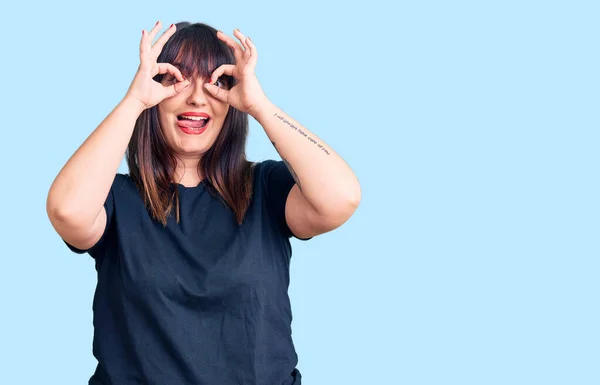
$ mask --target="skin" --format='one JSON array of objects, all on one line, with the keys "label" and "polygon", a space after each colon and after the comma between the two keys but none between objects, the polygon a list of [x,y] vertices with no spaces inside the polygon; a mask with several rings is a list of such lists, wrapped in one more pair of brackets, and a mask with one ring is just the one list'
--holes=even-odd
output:
[{"label": "skin", "polygon": [[[62,238],[77,248],[86,249],[94,245],[103,234],[107,219],[104,204],[132,135],[136,120],[143,111],[160,103],[164,121],[165,135],[184,161],[182,171],[196,166],[200,156],[213,143],[217,128],[203,138],[184,140],[173,128],[173,115],[185,108],[210,111],[212,116],[219,116],[230,106],[249,114],[260,124],[296,181],[286,200],[285,212],[286,222],[294,235],[304,238],[328,232],[342,225],[355,211],[361,199],[361,189],[355,174],[341,157],[319,137],[288,115],[266,98],[254,73],[258,52],[253,42],[236,29],[234,34],[238,42],[220,31],[216,36],[233,49],[237,65],[222,65],[214,71],[209,82],[198,79],[186,80],[174,65],[156,62],[167,40],[176,32],[173,24],[154,42],[162,26],[158,21],[150,32],[143,31],[140,43],[140,65],[124,98],[90,135],[72,156],[58,174],[49,191],[46,206],[50,221]],[[212,83],[223,74],[233,76],[238,82],[230,91]],[[185,186],[196,186],[201,176],[183,172],[184,177],[193,176],[182,181]],[[170,83],[158,83],[152,79],[158,74],[167,74],[175,79]],[[310,88],[317,97],[322,90],[315,86]],[[202,84],[212,97],[201,91]],[[338,130],[349,129],[341,126]]]},{"label": "skin", "polygon": [[[305,238],[328,232],[342,225],[355,211],[361,199],[360,185],[356,176],[344,160],[329,146],[315,134],[285,113],[268,99],[262,89],[255,74],[258,52],[253,42],[236,28],[234,34],[238,42],[220,31],[216,35],[234,51],[236,63],[223,65],[216,69],[209,80],[195,79],[191,81],[184,79],[179,70],[170,64],[157,63],[158,56],[168,38],[176,31],[173,25],[151,46],[152,41],[160,29],[160,22],[148,33],[143,35],[140,47],[141,64],[128,93],[128,97],[138,100],[144,109],[158,104],[163,129],[169,143],[182,160],[178,167],[179,182],[186,186],[196,186],[203,177],[196,172],[197,165],[202,155],[214,142],[222,126],[224,116],[230,106],[249,114],[262,126],[296,182],[287,198],[285,211],[286,221],[295,236]],[[204,111],[215,117],[214,126],[199,136],[188,137],[175,126],[176,115],[189,110]],[[223,74],[233,76],[238,83],[229,90],[214,83]],[[169,74],[170,82],[159,84],[151,79],[158,73]]]},{"label": "skin", "polygon": [[347,221],[357,208],[361,199],[360,185],[356,176],[345,161],[329,146],[322,139],[285,113],[268,99],[263,92],[254,73],[258,55],[257,49],[252,40],[236,29],[234,35],[240,43],[221,32],[216,36],[233,49],[236,59],[236,65],[222,65],[213,72],[212,79],[216,79],[224,73],[234,77],[240,81],[232,90],[224,90],[208,83],[204,85],[213,96],[251,115],[262,127],[289,170],[296,183],[292,188],[286,200],[285,215],[287,224],[294,235],[301,238],[312,237],[335,229]]},{"label": "skin", "polygon": [[[161,129],[170,148],[177,157],[177,163],[175,181],[185,186],[196,186],[204,176],[198,173],[197,166],[203,154],[213,145],[221,130],[226,116],[230,108],[229,104],[213,97],[203,85],[210,79],[203,79],[199,77],[192,81],[190,85],[174,96],[165,99],[157,105]],[[206,131],[199,135],[188,135],[177,126],[177,116],[185,112],[206,112],[210,117]],[[162,84],[166,86],[173,84],[178,81],[175,76],[168,75],[163,78]],[[223,83],[216,81],[217,86],[225,88]]]}]

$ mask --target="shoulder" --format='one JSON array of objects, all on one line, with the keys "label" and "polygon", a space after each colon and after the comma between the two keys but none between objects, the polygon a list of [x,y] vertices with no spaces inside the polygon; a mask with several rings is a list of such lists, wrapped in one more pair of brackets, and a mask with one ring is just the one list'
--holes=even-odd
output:
[{"label": "shoulder", "polygon": [[134,181],[128,173],[117,173],[114,180],[113,185],[121,183],[121,187],[127,184],[130,184],[135,185]]},{"label": "shoulder", "polygon": [[267,184],[273,184],[282,183],[286,184],[289,183],[291,176],[288,169],[283,161],[279,160],[268,159],[254,163],[254,176],[255,180],[258,179]]},{"label": "shoulder", "polygon": [[121,173],[116,173],[111,186],[107,200],[114,203],[116,206],[116,202],[124,202],[128,205],[140,202],[142,197],[134,181],[129,174]]},{"label": "shoulder", "polygon": [[263,173],[267,173],[275,168],[277,168],[279,163],[283,163],[284,162],[274,160],[272,159],[268,159],[259,161],[253,163],[253,167],[256,173],[257,172],[263,174]]},{"label": "shoulder", "polygon": [[118,193],[132,191],[137,191],[136,184],[129,174],[121,173],[117,173],[114,179],[112,184],[111,189],[114,193]]}]

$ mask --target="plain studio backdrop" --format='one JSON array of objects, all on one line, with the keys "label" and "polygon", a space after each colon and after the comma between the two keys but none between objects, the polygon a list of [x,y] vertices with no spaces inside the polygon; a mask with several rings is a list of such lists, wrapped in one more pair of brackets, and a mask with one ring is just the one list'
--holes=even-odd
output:
[{"label": "plain studio backdrop", "polygon": [[[2,211],[0,261],[0,384],[85,384],[97,364],[92,355],[92,301],[96,280],[92,258],[71,253],[53,230],[45,212],[46,194],[59,169],[124,95],[137,68],[140,33],[160,19],[165,27],[181,20],[207,22],[231,36],[235,27],[253,39],[260,53],[256,73],[265,93],[275,104],[319,136],[348,162],[361,180],[363,201],[355,214],[343,227],[304,243],[293,239],[290,293],[294,318],[292,329],[304,383],[308,385],[355,384],[600,384],[599,279],[599,105],[598,2],[589,1],[430,1],[393,3],[388,1],[332,2],[303,0],[299,2],[197,1],[165,2],[14,2],[3,7],[2,70]],[[250,117],[249,159],[280,159],[260,125]],[[128,172],[124,161],[118,172]]]}]

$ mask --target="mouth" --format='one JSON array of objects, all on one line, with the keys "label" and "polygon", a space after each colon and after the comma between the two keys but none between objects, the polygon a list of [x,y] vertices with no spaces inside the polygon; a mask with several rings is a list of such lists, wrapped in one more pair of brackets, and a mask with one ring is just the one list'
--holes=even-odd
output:
[{"label": "mouth", "polygon": [[199,134],[204,132],[211,118],[207,116],[200,116],[178,115],[177,118],[177,123],[180,128],[183,131],[189,134]]}]

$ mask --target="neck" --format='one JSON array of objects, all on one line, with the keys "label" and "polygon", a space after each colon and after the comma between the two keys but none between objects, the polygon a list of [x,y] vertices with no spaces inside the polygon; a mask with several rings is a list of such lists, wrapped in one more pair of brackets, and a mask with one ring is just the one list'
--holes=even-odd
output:
[{"label": "neck", "polygon": [[174,177],[174,182],[181,184],[186,187],[194,187],[198,185],[203,178],[203,177],[198,170],[198,160],[189,160],[185,159],[178,162]]}]

